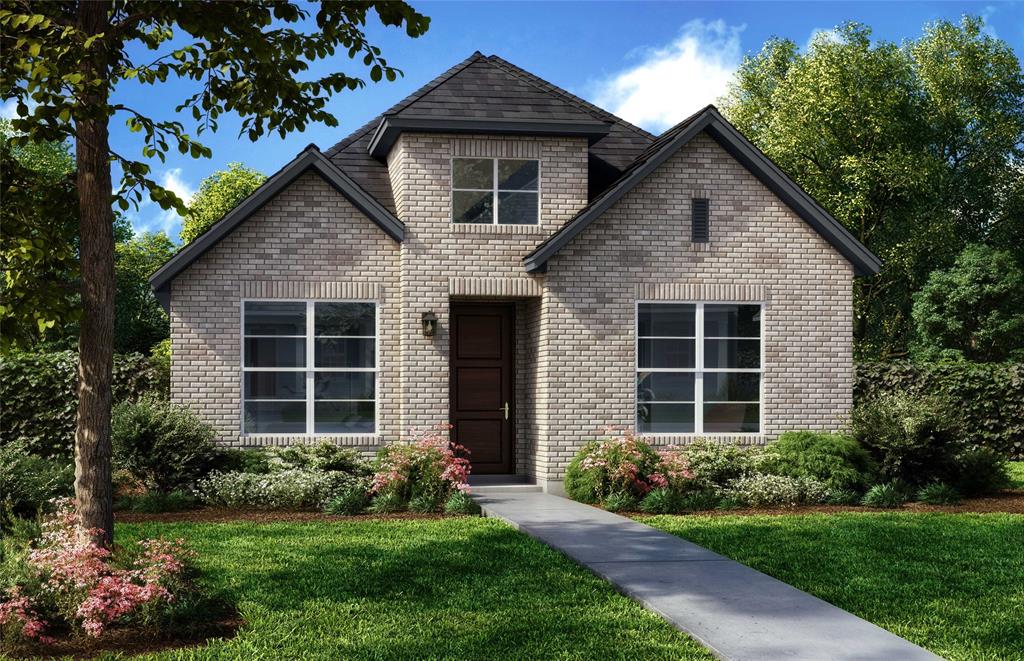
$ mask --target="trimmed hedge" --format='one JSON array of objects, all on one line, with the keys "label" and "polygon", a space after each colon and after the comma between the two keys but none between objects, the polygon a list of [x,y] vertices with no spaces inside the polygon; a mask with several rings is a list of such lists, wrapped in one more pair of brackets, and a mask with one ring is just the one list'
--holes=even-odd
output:
[{"label": "trimmed hedge", "polygon": [[[73,451],[77,404],[77,353],[73,351],[42,353],[16,353],[0,357],[0,407],[2,414],[0,421],[0,446],[20,441],[28,452],[47,457],[70,457]],[[145,356],[136,353],[115,356],[113,372],[113,403],[136,399],[145,392],[160,392],[161,376],[158,369],[153,367]]]},{"label": "trimmed hedge", "polygon": [[896,363],[862,363],[857,365],[854,398],[858,403],[886,393],[904,393],[935,396],[949,402],[961,419],[971,442],[995,450],[1012,458],[1024,458],[1024,363],[963,363],[951,362],[919,364],[900,362]]}]

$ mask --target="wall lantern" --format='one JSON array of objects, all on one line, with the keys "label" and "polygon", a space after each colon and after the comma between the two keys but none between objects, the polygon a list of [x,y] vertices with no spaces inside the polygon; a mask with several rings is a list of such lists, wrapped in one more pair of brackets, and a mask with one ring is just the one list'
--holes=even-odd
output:
[{"label": "wall lantern", "polygon": [[426,337],[431,337],[435,335],[437,327],[437,317],[435,313],[431,312],[424,312],[421,319],[423,334]]}]

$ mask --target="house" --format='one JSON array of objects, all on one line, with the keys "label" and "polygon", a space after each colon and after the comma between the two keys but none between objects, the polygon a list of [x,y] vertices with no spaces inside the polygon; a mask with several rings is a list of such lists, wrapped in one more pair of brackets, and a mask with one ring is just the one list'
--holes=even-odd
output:
[{"label": "house", "polygon": [[150,279],[172,320],[172,396],[213,424],[225,446],[260,446],[323,439],[370,452],[408,430],[451,421],[453,438],[470,450],[474,473],[521,474],[556,492],[573,453],[606,426],[632,427],[658,444],[678,444],[698,436],[760,444],[789,429],[836,429],[852,407],[852,277],[877,273],[881,262],[710,106],[657,137],[495,56],[475,53],[325,152],[311,145],[208,231],[183,249]]}]

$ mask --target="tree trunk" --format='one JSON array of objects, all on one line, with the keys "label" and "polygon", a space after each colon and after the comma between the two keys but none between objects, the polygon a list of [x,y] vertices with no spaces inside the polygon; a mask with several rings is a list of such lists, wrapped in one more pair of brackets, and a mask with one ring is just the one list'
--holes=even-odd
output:
[{"label": "tree trunk", "polygon": [[[81,292],[83,315],[80,327],[79,349],[77,425],[75,439],[75,496],[80,523],[84,528],[97,531],[93,538],[98,543],[110,547],[113,543],[111,415],[115,284],[112,194],[106,107],[109,93],[105,85],[100,85],[79,101],[82,116],[76,119],[77,184],[79,199]],[[84,0],[79,3],[78,24],[85,36],[105,32],[109,19],[109,3]],[[83,60],[82,70],[87,80],[106,76],[105,53],[96,52]]]}]

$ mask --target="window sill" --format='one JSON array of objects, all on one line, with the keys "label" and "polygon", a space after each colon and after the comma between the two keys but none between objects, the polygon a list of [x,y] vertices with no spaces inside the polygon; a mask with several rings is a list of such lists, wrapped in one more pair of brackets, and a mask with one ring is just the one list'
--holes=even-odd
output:
[{"label": "window sill", "polygon": [[745,445],[763,445],[766,441],[763,433],[737,432],[734,433],[637,433],[637,438],[642,438],[648,443],[653,446],[687,445],[695,440],[700,439],[717,442],[739,443]]},{"label": "window sill", "polygon": [[293,445],[315,445],[325,442],[340,446],[357,446],[378,445],[383,442],[383,435],[379,433],[359,433],[357,434],[240,434],[238,438],[241,445],[247,447],[267,447]]},{"label": "window sill", "polygon": [[552,231],[540,225],[485,224],[457,223],[451,223],[453,233],[458,234],[503,234],[530,235],[547,234]]}]

